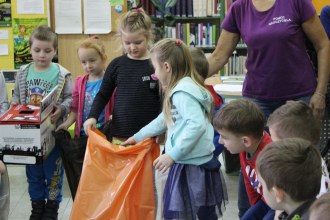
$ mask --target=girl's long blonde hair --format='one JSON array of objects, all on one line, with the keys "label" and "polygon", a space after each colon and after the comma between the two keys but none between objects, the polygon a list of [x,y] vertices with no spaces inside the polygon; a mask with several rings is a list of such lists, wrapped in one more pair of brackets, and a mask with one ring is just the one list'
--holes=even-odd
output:
[{"label": "girl's long blonde hair", "polygon": [[[173,121],[171,117],[171,103],[170,96],[171,92],[181,79],[185,77],[189,77],[202,89],[206,92],[209,93],[208,89],[204,86],[204,81],[198,73],[195,67],[188,47],[180,40],[166,38],[159,41],[151,48],[151,52],[153,56],[155,56],[159,64],[166,62],[170,65],[172,69],[172,73],[164,95],[163,108],[164,117],[167,124],[173,124]],[[211,119],[211,111],[208,114],[209,119]]]}]

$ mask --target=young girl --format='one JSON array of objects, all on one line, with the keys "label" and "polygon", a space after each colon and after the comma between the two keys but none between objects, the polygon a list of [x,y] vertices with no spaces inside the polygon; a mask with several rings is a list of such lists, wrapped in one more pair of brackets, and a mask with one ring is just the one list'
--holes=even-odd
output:
[{"label": "young girl", "polygon": [[[85,136],[86,135],[82,125],[85,120],[86,120],[91,108],[93,101],[101,86],[104,73],[104,65],[107,58],[103,44],[95,36],[94,39],[88,39],[82,42],[78,48],[77,53],[85,74],[76,78],[72,95],[72,102],[71,111],[69,116],[67,120],[58,127],[57,130],[63,129],[66,130],[75,122],[75,130],[74,128],[75,137]],[[111,112],[111,106],[109,102],[98,118],[97,128],[108,120]]]},{"label": "young girl", "polygon": [[222,214],[221,207],[227,201],[227,192],[220,171],[220,163],[213,155],[214,148],[213,141],[214,130],[210,122],[212,99],[200,76],[195,69],[188,47],[179,40],[168,39],[164,39],[155,44],[151,51],[151,57],[152,63],[155,69],[155,73],[162,85],[166,87],[163,104],[163,111],[158,117],[127,140],[121,145],[134,144],[141,141],[146,138],[158,135],[167,130],[167,139],[165,145],[165,149],[166,153],[158,157],[154,162],[154,166],[158,171],[165,172],[169,167],[170,169],[164,192],[164,210],[163,214],[165,219],[196,219],[196,215],[201,219],[205,219],[216,220]]},{"label": "young girl", "polygon": [[125,54],[114,59],[110,64],[106,70],[100,90],[95,98],[88,118],[84,123],[84,127],[86,134],[89,128],[95,127],[97,119],[116,88],[116,94],[114,100],[114,106],[110,131],[111,135],[114,140],[121,140],[126,139],[131,136],[144,126],[157,117],[160,111],[160,96],[157,81],[151,77],[154,71],[149,58],[148,43],[152,41],[151,25],[152,23],[150,17],[140,8],[127,12],[121,19],[119,27],[119,31]]}]

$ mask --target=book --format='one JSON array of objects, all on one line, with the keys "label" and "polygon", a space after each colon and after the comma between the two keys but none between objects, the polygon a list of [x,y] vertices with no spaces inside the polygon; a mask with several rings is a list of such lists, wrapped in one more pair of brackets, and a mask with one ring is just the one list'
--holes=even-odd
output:
[{"label": "book", "polygon": [[193,4],[194,0],[186,0],[187,2],[187,17],[193,17]]}]

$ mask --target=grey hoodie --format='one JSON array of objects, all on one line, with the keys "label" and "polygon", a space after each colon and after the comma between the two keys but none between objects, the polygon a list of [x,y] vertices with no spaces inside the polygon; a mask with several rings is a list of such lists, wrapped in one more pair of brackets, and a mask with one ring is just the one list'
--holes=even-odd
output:
[{"label": "grey hoodie", "polygon": [[[71,73],[63,67],[61,65],[57,64],[59,66],[58,91],[60,95],[58,100],[56,104],[60,109],[61,107],[61,118],[57,121],[57,125],[61,124],[66,116],[70,111],[72,102],[72,97],[73,83],[71,75]],[[26,93],[25,95],[26,87],[26,81],[29,68],[29,66],[33,64],[34,63],[32,63],[22,66],[18,72],[15,82],[15,84],[14,93],[10,103],[26,104]]]}]

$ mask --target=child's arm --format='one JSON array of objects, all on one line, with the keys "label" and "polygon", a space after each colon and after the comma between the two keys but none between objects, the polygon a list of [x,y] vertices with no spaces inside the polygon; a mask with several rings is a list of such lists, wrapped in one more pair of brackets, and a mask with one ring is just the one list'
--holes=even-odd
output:
[{"label": "child's arm", "polygon": [[121,143],[122,146],[127,145],[131,145],[141,141],[147,138],[156,136],[165,132],[167,128],[166,123],[165,124],[163,113],[160,113],[157,118],[152,121],[138,132],[133,136],[129,138],[125,141]]},{"label": "child's arm", "polygon": [[69,127],[76,121],[77,113],[75,112],[71,112],[69,116],[66,121],[61,124],[57,127],[56,131],[57,131],[61,130],[59,129],[68,130]]},{"label": "child's arm", "polygon": [[135,134],[134,133],[133,139],[137,142],[139,142],[147,138],[156,136],[162,134],[167,130],[167,126],[165,122],[163,113],[160,113],[157,117],[157,118],[152,121],[147,125],[141,129],[140,130],[140,131]]},{"label": "child's arm", "polygon": [[62,118],[70,112],[70,110],[72,102],[72,94],[73,84],[71,74],[67,74],[65,77],[65,80],[61,94],[62,102],[55,107],[55,111],[54,112],[50,117],[51,117],[51,121],[52,123],[56,123],[60,117],[61,118]]},{"label": "child's arm", "polygon": [[70,112],[72,102],[72,98],[73,82],[71,74],[67,74],[65,78],[65,81],[62,92],[62,99],[63,99],[62,103],[60,103],[59,107],[61,111],[61,113],[60,117],[64,117],[66,115]]}]

